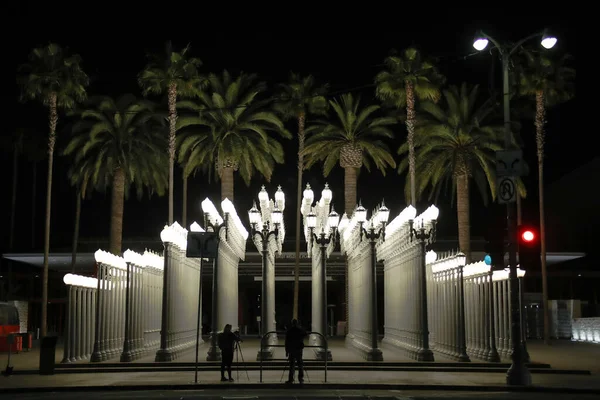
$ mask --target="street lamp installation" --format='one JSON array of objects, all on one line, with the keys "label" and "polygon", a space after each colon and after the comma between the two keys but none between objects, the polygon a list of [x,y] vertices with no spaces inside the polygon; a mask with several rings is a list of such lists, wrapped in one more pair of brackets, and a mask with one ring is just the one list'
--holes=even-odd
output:
[{"label": "street lamp installation", "polygon": [[426,276],[427,254],[427,245],[431,244],[435,241],[436,231],[436,224],[439,213],[439,209],[432,205],[419,216],[416,221],[413,219],[409,219],[410,241],[414,239],[418,240],[421,246],[421,253],[422,259],[420,269],[421,276],[419,280],[420,284],[421,300],[421,306],[422,310],[421,315],[422,319],[421,324],[422,328],[421,349],[419,349],[419,361],[433,361],[434,357],[429,345],[428,313],[427,302],[427,285]]},{"label": "street lamp installation", "polygon": [[[206,361],[217,361],[221,360],[221,353],[217,341],[217,334],[219,329],[218,324],[218,277],[219,268],[218,263],[218,257],[214,257],[213,262],[212,291],[211,333],[211,342],[210,347],[207,353]],[[201,204],[204,216],[204,225],[207,232],[215,232],[218,240],[221,229],[227,229],[228,214],[226,211],[224,214],[224,219],[221,217],[213,203],[206,197]],[[193,231],[201,231],[200,226],[192,225]],[[227,236],[227,230],[224,232]]]},{"label": "street lamp installation", "polygon": [[371,351],[372,361],[383,361],[383,356],[381,351],[378,347],[378,335],[377,294],[376,265],[377,261],[376,252],[376,245],[379,240],[385,241],[385,227],[388,221],[389,215],[389,210],[382,200],[382,204],[375,211],[369,223],[368,229],[363,226],[367,220],[367,210],[360,204],[354,211],[360,226],[360,240],[364,237],[369,240],[371,251],[372,285],[371,296],[372,294],[371,305],[372,309],[371,314]]},{"label": "street lamp installation", "polygon": [[[331,205],[331,212],[325,214],[328,210],[333,194],[326,183],[322,195],[323,205],[328,208],[318,216],[312,209],[306,216],[306,222],[308,229],[308,234],[310,238],[309,247],[312,252],[313,242],[319,245],[320,249],[321,267],[321,291],[322,305],[321,326],[323,338],[326,341],[327,331],[327,281],[326,268],[329,245],[335,246],[336,235],[340,217]],[[332,359],[330,350],[325,348],[325,343],[322,343],[322,347],[317,351],[317,358],[323,360],[327,357],[328,361]],[[311,187],[307,185],[305,200],[306,204],[311,204],[312,198],[307,191]],[[320,232],[318,235],[314,232],[316,228],[320,228]]]},{"label": "street lamp installation", "polygon": [[[270,339],[264,336],[270,331],[268,323],[270,310],[270,302],[275,299],[268,299],[267,274],[267,270],[269,246],[269,241],[272,237],[275,241],[279,240],[280,228],[283,222],[283,210],[285,207],[285,197],[280,185],[275,195],[275,202],[269,200],[268,194],[263,184],[258,196],[260,204],[260,211],[257,207],[256,202],[253,203],[253,207],[248,211],[252,237],[261,241],[262,265],[261,315],[261,341]],[[269,360],[273,358],[273,349],[261,346],[261,350],[258,351],[257,360]]]},{"label": "street lamp installation", "polygon": [[[507,385],[531,385],[531,376],[524,362],[524,354],[520,338],[521,331],[516,252],[516,228],[515,211],[513,203],[514,199],[507,202],[507,222],[509,262],[510,274],[509,273],[510,287],[511,311],[513,323],[511,327],[512,348],[512,364],[507,373]],[[511,56],[526,42],[532,39],[541,37],[540,44],[547,49],[553,48],[557,42],[557,38],[547,33],[547,30],[529,35],[514,44],[502,44],[492,37],[482,32],[477,35],[472,46],[480,52],[485,49],[491,41],[500,54],[502,63],[503,81],[504,134],[504,152],[510,151],[512,142],[510,108],[510,83],[509,70]],[[545,329],[548,329],[547,312],[547,297],[544,297]],[[543,272],[543,292],[547,293],[547,286],[545,274]],[[522,161],[522,153],[519,157],[517,153],[518,163]]]}]

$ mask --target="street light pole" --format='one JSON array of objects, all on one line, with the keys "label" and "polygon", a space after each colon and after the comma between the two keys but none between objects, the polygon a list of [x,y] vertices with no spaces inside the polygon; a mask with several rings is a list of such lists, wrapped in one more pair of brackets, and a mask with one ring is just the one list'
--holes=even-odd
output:
[{"label": "street light pole", "polygon": [[428,315],[428,307],[426,273],[426,258],[427,244],[431,243],[435,240],[436,226],[436,219],[431,219],[431,228],[426,231],[423,218],[421,221],[421,227],[413,228],[414,220],[409,220],[410,240],[417,239],[421,247],[421,256],[419,272],[420,276],[419,282],[420,286],[419,290],[421,294],[420,298],[421,302],[421,346],[417,356],[418,361],[434,361],[434,356],[429,344]]},{"label": "street light pole", "polygon": [[372,275],[371,302],[371,350],[368,356],[368,361],[383,361],[383,355],[381,351],[378,347],[378,335],[377,278],[376,266],[377,262],[376,251],[376,245],[379,239],[385,241],[385,229],[389,216],[389,210],[382,201],[382,204],[376,211],[371,219],[369,228],[365,230],[364,225],[366,221],[366,210],[363,206],[359,204],[355,211],[360,225],[360,240],[364,237],[369,240],[371,253],[371,271]]},{"label": "street light pole", "polygon": [[[507,232],[508,238],[507,242],[509,255],[509,277],[511,308],[511,320],[512,364],[507,373],[507,385],[531,385],[531,375],[524,362],[523,351],[521,340],[521,321],[519,303],[519,283],[517,273],[516,246],[516,213],[512,203],[507,203]],[[473,44],[476,50],[480,51],[486,48],[489,39],[500,52],[501,57],[503,77],[503,100],[504,122],[504,146],[507,151],[513,142],[511,132],[510,101],[510,79],[509,74],[510,58],[527,40],[542,36],[541,44],[546,48],[552,48],[556,42],[556,38],[546,34],[546,32],[537,32],[522,39],[513,46],[503,46],[491,36],[481,32]],[[547,312],[547,304],[544,304],[545,312]]]},{"label": "street light pole", "polygon": [[[332,361],[332,355],[328,345],[326,345],[327,340],[328,322],[327,313],[328,309],[327,294],[327,253],[330,243],[335,248],[337,229],[340,221],[340,217],[331,203],[333,193],[326,182],[321,199],[317,204],[316,208],[312,207],[312,203],[314,196],[308,184],[303,197],[304,206],[308,207],[309,212],[305,216],[305,222],[308,229],[308,235],[307,239],[310,254],[314,258],[313,243],[319,244],[321,273],[320,277],[321,305],[321,330],[322,338],[318,341],[322,341],[321,347],[316,350],[316,356],[318,360],[323,360]],[[317,235],[314,231],[319,229],[322,231]],[[318,308],[318,302],[312,306]],[[313,330],[318,331],[313,326]],[[312,289],[315,290],[314,284]],[[302,213],[306,212],[306,208]],[[329,211],[331,205],[331,211]]]},{"label": "street light pole", "polygon": [[[218,288],[218,276],[219,270],[218,261],[218,257],[213,258],[212,295],[211,328],[211,341],[209,351],[208,349],[206,360],[209,361],[221,361],[221,353],[218,347],[217,337],[217,333],[219,329],[218,325],[218,294],[217,296]],[[218,239],[221,229],[227,229],[228,213],[225,212],[223,221],[216,220],[215,223],[211,222],[210,213],[204,211],[204,225],[207,232],[215,232]]]},{"label": "street light pole", "polygon": [[[263,220],[263,216],[254,203],[252,208],[248,211],[250,223],[252,228],[251,233],[253,237],[257,237],[261,240],[262,248],[262,272],[261,305],[261,345],[257,356],[257,360],[269,360],[273,358],[273,352],[271,348],[262,346],[263,340],[268,339],[265,335],[270,331],[268,323],[269,306],[267,281],[268,245],[271,235],[277,240],[279,236],[279,227],[283,220],[282,210],[279,209],[278,203],[283,206],[283,198],[280,197],[270,212],[268,217]],[[267,194],[263,185],[260,197]],[[256,229],[262,221],[262,229]],[[283,195],[282,191],[278,196]],[[266,201],[263,196],[262,200]],[[274,302],[274,299],[269,300]]]}]

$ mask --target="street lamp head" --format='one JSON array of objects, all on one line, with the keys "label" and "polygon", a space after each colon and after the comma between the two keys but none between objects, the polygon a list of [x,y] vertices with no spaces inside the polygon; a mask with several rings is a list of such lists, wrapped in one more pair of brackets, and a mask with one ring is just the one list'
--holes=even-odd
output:
[{"label": "street lamp head", "polygon": [[307,216],[306,217],[306,222],[309,229],[314,229],[316,226],[317,221],[317,217],[315,213],[311,210]]},{"label": "street lamp head", "polygon": [[387,224],[389,217],[390,210],[386,207],[383,201],[382,200],[382,204],[378,211],[378,221],[383,224]]},{"label": "street lamp head", "polygon": [[277,190],[275,194],[275,202],[276,202],[279,209],[283,211],[285,207],[285,195],[280,185],[279,185]]},{"label": "street lamp head", "polygon": [[338,225],[338,229],[341,233],[342,232],[346,229],[349,224],[349,220],[346,213],[344,213]]},{"label": "street lamp head", "polygon": [[544,48],[549,49],[553,48],[557,42],[557,38],[553,35],[545,31],[542,38],[541,43],[541,44]]},{"label": "street lamp head", "polygon": [[311,188],[310,184],[307,183],[306,187],[303,193],[303,196],[305,204],[311,205],[313,203],[314,197],[314,193]]},{"label": "street lamp head", "polygon": [[271,214],[271,221],[277,228],[282,222],[282,216],[283,218],[282,212],[277,206],[277,204],[275,204],[275,206]]},{"label": "street lamp head", "polygon": [[355,210],[355,212],[354,210],[358,222],[361,224],[362,224],[366,221],[367,211],[362,205],[359,201],[359,204]]},{"label": "street lamp head", "polygon": [[261,214],[256,205],[255,201],[252,208],[248,211],[249,219],[251,225],[254,229],[261,221]]},{"label": "street lamp head", "polygon": [[337,229],[337,228],[339,224],[339,214],[335,211],[333,207],[328,217],[328,223],[330,227],[330,228]]},{"label": "street lamp head", "polygon": [[258,195],[259,200],[261,204],[264,203],[268,202],[269,200],[268,192],[267,192],[265,187],[263,184],[262,187]]},{"label": "street lamp head", "polygon": [[322,198],[326,204],[330,203],[330,202],[332,198],[332,192],[329,188],[328,183],[325,183],[325,186],[322,192]]},{"label": "street lamp head", "polygon": [[483,34],[479,33],[478,36],[477,34],[473,43],[473,47],[478,51],[483,51],[487,46],[489,42],[489,41]]},{"label": "street lamp head", "polygon": [[190,226],[190,231],[193,232],[203,232],[204,230],[202,228],[198,223],[194,221]]},{"label": "street lamp head", "polygon": [[460,252],[455,255],[455,259],[457,260],[458,266],[465,266],[466,260],[466,256],[464,253]]}]

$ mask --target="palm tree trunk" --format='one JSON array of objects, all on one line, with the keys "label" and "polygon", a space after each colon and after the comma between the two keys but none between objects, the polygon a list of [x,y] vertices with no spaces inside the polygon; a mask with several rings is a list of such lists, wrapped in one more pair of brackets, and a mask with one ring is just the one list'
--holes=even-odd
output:
[{"label": "palm tree trunk", "polygon": [[542,285],[543,306],[544,318],[544,344],[550,344],[550,318],[548,306],[548,284],[546,264],[546,246],[545,223],[544,185],[544,164],[543,160],[544,156],[544,139],[545,133],[544,131],[545,117],[544,91],[538,91],[536,94],[536,118],[535,122],[536,128],[536,138],[538,162],[538,179],[539,201],[539,212],[541,259]]},{"label": "palm tree trunk", "polygon": [[168,91],[169,124],[169,138],[168,143],[169,165],[169,208],[168,223],[169,225],[173,224],[173,219],[174,187],[174,167],[175,155],[176,133],[176,129],[177,113],[176,108],[177,88],[176,83],[172,82],[169,86]]},{"label": "palm tree trunk", "polygon": [[35,226],[36,204],[36,196],[37,174],[37,162],[33,162],[32,175],[32,188],[31,211],[31,249],[35,248]]},{"label": "palm tree trunk", "polygon": [[410,204],[416,207],[416,189],[415,166],[416,160],[415,160],[414,137],[414,132],[416,120],[415,103],[415,97],[413,84],[409,81],[405,81],[406,97],[407,120],[406,122],[408,134],[407,140],[409,149],[409,168],[410,190],[411,195]]},{"label": "palm tree trunk", "polygon": [[234,194],[234,171],[233,167],[223,167],[220,172],[221,186],[221,200],[224,200],[226,198],[233,202]]},{"label": "palm tree trunk", "polygon": [[12,182],[11,205],[10,230],[9,241],[9,250],[13,250],[14,243],[14,239],[15,231],[14,233],[15,221],[16,206],[17,192],[18,168],[18,158],[19,152],[16,148],[13,155],[13,173]]},{"label": "palm tree trunk", "polygon": [[187,225],[187,200],[188,182],[188,178],[184,173],[183,180],[183,194],[182,209],[183,207],[182,216],[182,226],[185,228]]},{"label": "palm tree trunk", "polygon": [[77,258],[78,236],[79,236],[80,222],[82,195],[81,191],[78,187],[76,193],[76,204],[75,217],[73,239],[72,246],[71,269],[71,273],[75,273],[75,269]]},{"label": "palm tree trunk", "polygon": [[[357,169],[351,166],[344,168],[345,175],[344,180],[344,190],[345,212],[350,219],[357,204]],[[349,310],[348,306],[349,302],[349,270],[348,272],[349,265],[346,256],[345,258],[345,310],[345,315],[347,331],[349,326]]]},{"label": "palm tree trunk", "polygon": [[302,200],[303,184],[302,180],[303,176],[303,156],[305,136],[304,130],[305,124],[305,116],[302,112],[298,117],[298,165],[297,188],[296,224],[295,251],[295,272],[294,287],[293,310],[293,318],[298,319],[299,297],[299,286],[300,264],[299,260],[300,252],[301,218],[301,211],[300,209]]},{"label": "palm tree trunk", "polygon": [[466,264],[470,263],[471,258],[470,239],[470,215],[469,210],[470,206],[469,195],[469,188],[468,175],[457,175],[457,215],[458,225],[459,245],[460,249],[466,256]]},{"label": "palm tree trunk", "polygon": [[345,173],[344,184],[345,211],[349,219],[351,217],[355,208],[357,204],[357,169],[353,167],[347,167],[343,169]]},{"label": "palm tree trunk", "polygon": [[125,172],[119,167],[115,172],[113,179],[111,210],[111,221],[109,246],[110,252],[116,255],[121,255],[122,247],[122,232],[124,208],[125,180]]},{"label": "palm tree trunk", "polygon": [[47,333],[47,315],[48,293],[48,271],[50,239],[51,203],[53,168],[53,156],[56,139],[56,128],[58,119],[57,108],[57,95],[53,91],[49,96],[48,102],[49,106],[49,130],[48,153],[48,165],[47,184],[46,207],[45,223],[44,238],[44,253],[42,277],[42,295],[40,332],[41,337],[45,337]]}]

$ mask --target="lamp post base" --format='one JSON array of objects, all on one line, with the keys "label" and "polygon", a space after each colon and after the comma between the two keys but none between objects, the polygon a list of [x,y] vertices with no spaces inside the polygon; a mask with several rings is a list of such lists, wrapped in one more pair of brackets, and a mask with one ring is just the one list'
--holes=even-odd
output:
[{"label": "lamp post base", "polygon": [[366,360],[369,361],[383,361],[383,356],[382,352],[379,348],[375,348],[370,350],[366,353]]},{"label": "lamp post base", "polygon": [[506,380],[507,385],[516,386],[526,386],[531,385],[531,375],[524,363],[513,363],[509,369],[507,373]]},{"label": "lamp post base", "polygon": [[156,354],[155,358],[155,362],[167,362],[172,361],[175,359],[175,355],[172,351],[165,349],[159,349]]},{"label": "lamp post base", "polygon": [[257,356],[256,360],[259,361],[262,359],[262,361],[268,361],[273,360],[274,354],[273,348],[268,348],[268,347],[257,352]]},{"label": "lamp post base", "polygon": [[320,361],[324,361],[326,356],[327,357],[327,361],[332,361],[332,357],[331,350],[327,348],[327,352],[324,348],[318,348],[314,350],[315,358],[316,360]]},{"label": "lamp post base", "polygon": [[206,361],[221,361],[221,352],[219,348],[215,346],[211,346],[208,351],[207,354]]},{"label": "lamp post base", "polygon": [[133,354],[131,351],[127,350],[122,353],[120,357],[120,362],[130,362],[134,360]]},{"label": "lamp post base", "polygon": [[433,362],[434,360],[434,356],[433,352],[429,349],[419,349],[416,353],[416,360],[418,361]]}]

